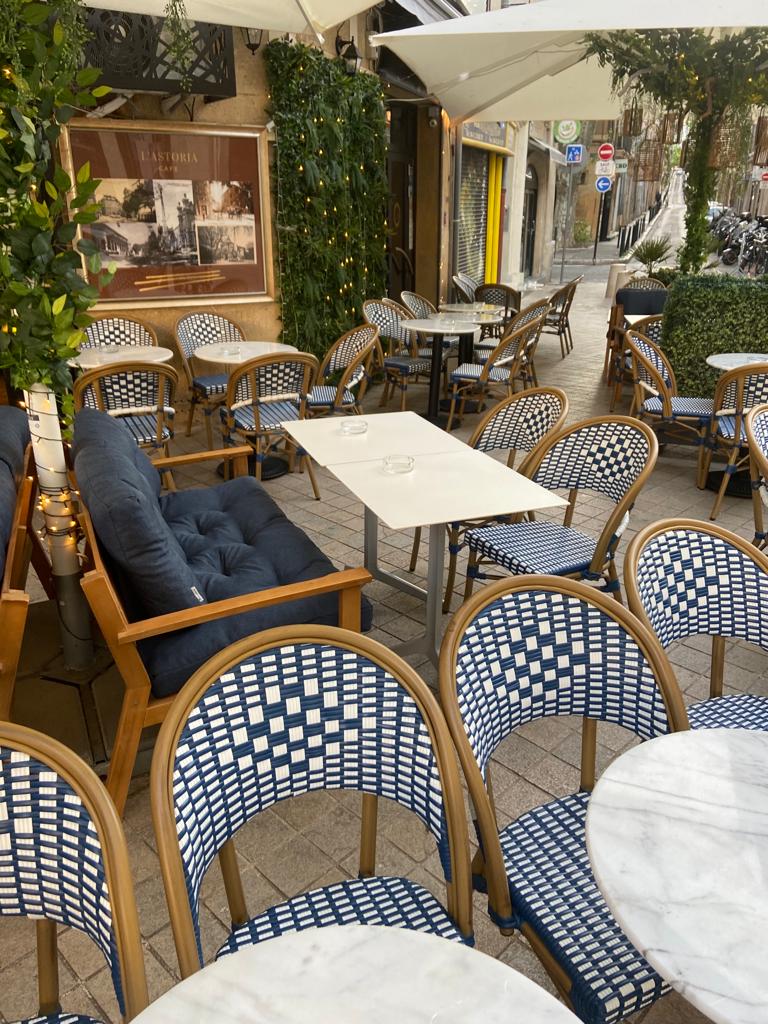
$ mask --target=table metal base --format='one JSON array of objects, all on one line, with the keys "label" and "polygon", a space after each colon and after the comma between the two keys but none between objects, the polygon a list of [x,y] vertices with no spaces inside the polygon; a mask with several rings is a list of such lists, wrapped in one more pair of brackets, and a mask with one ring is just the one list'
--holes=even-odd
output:
[{"label": "table metal base", "polygon": [[444,572],[445,524],[436,524],[429,526],[429,548],[427,588],[423,588],[380,566],[378,560],[378,517],[366,506],[364,512],[364,565],[374,578],[404,592],[426,601],[426,633],[395,646],[393,650],[400,655],[424,653],[437,667],[441,637],[443,576]]},{"label": "table metal base", "polygon": [[[747,499],[751,499],[752,495],[751,476],[749,471],[744,470],[731,475],[726,488],[725,494],[729,497],[735,497]],[[718,492],[722,483],[723,471],[713,471],[708,474],[706,485],[706,489],[716,492]]]},{"label": "table metal base", "polygon": [[[281,477],[289,472],[289,467],[286,460],[277,456],[267,456],[262,464],[262,481],[269,481]],[[255,455],[248,456],[248,470],[250,475],[255,476]],[[225,463],[220,463],[217,467],[216,471],[219,476],[225,478]]]}]

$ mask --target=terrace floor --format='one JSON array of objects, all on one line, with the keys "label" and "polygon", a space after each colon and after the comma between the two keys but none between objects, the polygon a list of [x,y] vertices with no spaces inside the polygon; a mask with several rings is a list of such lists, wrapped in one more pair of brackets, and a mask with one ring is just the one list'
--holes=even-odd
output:
[{"label": "terrace floor", "polygon": [[[253,914],[302,890],[356,875],[356,851],[359,835],[359,797],[342,794],[307,795],[268,812],[243,830],[238,846],[249,910]],[[533,806],[577,790],[579,779],[579,722],[560,718],[525,727],[497,752],[493,783],[500,815],[516,816]],[[156,998],[178,980],[177,965],[156,853],[149,808],[147,748],[132,787],[125,823],[136,888],[151,998]],[[573,353],[561,361],[557,338],[543,335],[537,360],[540,383],[561,386],[571,399],[569,421],[608,412],[609,393],[601,381],[608,306],[603,282],[586,281],[578,290],[572,316],[575,344]],[[57,736],[88,757],[88,747],[76,690],[50,680],[67,676],[57,661],[57,629],[50,607],[42,602],[34,606],[14,718]],[[315,502],[307,475],[292,474],[265,485],[287,514],[340,566],[362,564],[362,507],[328,471],[316,469],[323,499]],[[670,515],[707,519],[713,495],[696,489],[692,450],[668,446],[636,505],[621,551],[636,529]],[[91,1014],[107,1022],[119,1020],[109,973],[97,948],[82,935],[62,928],[60,936],[62,1005],[65,1010]],[[408,876],[442,895],[439,859],[432,841],[415,817],[382,800],[377,867],[380,872]],[[34,925],[16,918],[0,922],[0,1022],[27,1017],[36,1010]],[[424,608],[418,601],[377,582],[367,589],[375,607],[372,637],[390,646],[422,631]],[[514,966],[550,990],[548,978],[523,939],[502,936],[488,919],[482,898],[476,897],[475,925],[478,948]],[[210,959],[229,931],[226,902],[218,866],[212,867],[202,893],[202,939],[206,957]],[[686,700],[700,700],[708,694],[708,644],[693,638],[670,652]],[[767,659],[762,652],[733,644],[726,655],[726,688],[768,694]],[[102,653],[94,689],[107,736],[113,733],[121,685]],[[706,1020],[674,993],[635,1019],[652,1024],[690,1024]],[[412,534],[382,531],[380,560],[402,571],[408,566]],[[718,523],[748,538],[752,536],[751,503],[727,498]],[[627,735],[614,727],[600,727],[598,743],[599,770],[627,746]],[[595,533],[604,519],[606,506],[596,498],[577,507],[574,523]],[[204,447],[204,431],[199,421],[190,439],[183,437],[184,410],[178,410],[179,433],[171,449],[177,453]],[[178,479],[180,487],[216,483],[211,470],[201,470]],[[408,406],[420,411],[427,401],[425,387],[411,388]],[[434,687],[436,674],[429,662],[412,661]],[[427,545],[424,539],[416,577],[425,578]],[[375,412],[381,392],[376,386],[367,399],[368,411]],[[459,435],[467,437],[477,418],[467,416]],[[462,562],[456,584],[463,589]]]}]

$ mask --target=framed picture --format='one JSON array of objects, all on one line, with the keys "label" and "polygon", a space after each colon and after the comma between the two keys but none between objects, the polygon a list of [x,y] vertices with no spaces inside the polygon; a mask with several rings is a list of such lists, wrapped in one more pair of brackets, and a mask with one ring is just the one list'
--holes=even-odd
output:
[{"label": "framed picture", "polygon": [[100,208],[99,220],[83,227],[83,236],[92,238],[101,250],[103,263],[115,263],[117,272],[102,290],[101,300],[110,302],[142,301],[149,304],[188,297],[267,297],[272,289],[271,246],[268,219],[268,172],[265,129],[159,122],[88,121],[81,119],[70,122],[66,143],[71,173],[88,161],[94,178],[101,179],[94,197]]}]

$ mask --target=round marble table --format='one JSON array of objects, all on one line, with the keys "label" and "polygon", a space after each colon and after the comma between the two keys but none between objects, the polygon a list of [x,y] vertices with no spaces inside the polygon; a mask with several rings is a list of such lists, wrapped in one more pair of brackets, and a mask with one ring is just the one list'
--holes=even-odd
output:
[{"label": "round marble table", "polygon": [[768,363],[768,354],[764,353],[746,353],[742,352],[738,353],[717,353],[709,355],[706,359],[706,363],[715,369],[725,372],[753,364]]},{"label": "round marble table", "polygon": [[505,307],[481,302],[475,302],[473,303],[440,303],[440,312],[449,313],[503,313]]},{"label": "round marble table", "polygon": [[192,352],[195,358],[205,362],[228,366],[235,366],[260,356],[298,351],[295,346],[269,341],[243,341],[241,342],[231,342],[215,343],[198,347]]},{"label": "round marble table", "polygon": [[459,335],[459,363],[471,361],[472,355],[472,336],[478,331],[481,322],[500,322],[500,317],[487,321],[483,318],[487,315],[492,316],[492,314],[476,313],[472,319],[452,317],[444,314],[436,314],[429,318],[401,320],[401,326],[408,331],[432,335],[434,339],[431,356],[429,394],[426,418],[436,425],[444,426],[448,419],[440,417],[440,377],[442,365],[442,341],[445,335]]},{"label": "round marble table", "polygon": [[86,370],[123,362],[142,362],[147,363],[156,362],[161,363],[170,361],[173,357],[173,351],[166,347],[147,345],[117,345],[113,344],[86,348],[81,350],[78,355],[68,360],[68,365]]},{"label": "round marble table", "polygon": [[701,729],[657,738],[625,752],[601,775],[590,800],[586,823],[587,847],[597,883],[615,917],[633,943],[668,983],[716,1024],[766,1024],[768,1014],[768,734],[736,729]]},{"label": "round marble table", "polygon": [[511,967],[467,947],[435,936],[397,928],[353,926],[329,926],[288,934],[220,959],[168,991],[133,1020],[135,1024],[306,1024],[310,1021],[326,1024],[364,1021],[368,1024],[518,1024],[577,1024],[577,1018],[551,995]]}]

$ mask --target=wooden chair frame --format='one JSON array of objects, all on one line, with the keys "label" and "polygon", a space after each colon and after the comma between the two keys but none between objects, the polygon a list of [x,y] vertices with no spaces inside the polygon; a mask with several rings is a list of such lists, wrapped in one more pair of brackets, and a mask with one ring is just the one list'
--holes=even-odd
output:
[{"label": "wooden chair frame", "polygon": [[[372,579],[364,569],[350,569],[307,581],[276,587],[160,615],[134,622],[130,621],[104,563],[97,538],[87,510],[83,509],[80,519],[90,554],[92,568],[84,575],[81,584],[91,610],[123,680],[125,690],[106,785],[120,813],[124,808],[141,735],[144,729],[162,722],[174,702],[175,696],[157,697],[152,696],[151,682],[138,650],[138,641],[211,621],[305,597],[337,592],[339,596],[339,622],[346,628],[360,631],[360,603],[363,586]],[[200,461],[224,461],[233,463],[235,475],[247,475],[250,446],[242,446],[157,460],[154,464],[160,470],[189,467]]]},{"label": "wooden chair frame", "polygon": [[[614,389],[609,410],[613,412],[617,403],[621,398],[624,385],[628,384],[632,385],[632,395],[629,415],[636,415],[636,398],[631,363],[631,353],[626,343],[625,336],[625,328],[622,327],[617,333],[617,343],[614,353],[614,364],[612,372],[612,378],[614,382]],[[632,329],[654,344],[659,345],[647,334],[647,329],[663,321],[663,314],[650,315],[635,323]],[[630,367],[626,365],[626,359],[630,359]]]},{"label": "wooden chair frame", "polygon": [[[423,373],[414,373],[407,376],[388,369],[385,363],[385,358],[399,355],[409,359],[421,361],[431,359],[431,348],[428,356],[421,356],[420,349],[421,334],[417,332],[409,332],[409,337],[401,341],[390,336],[379,334],[379,342],[378,351],[382,353],[381,360],[385,376],[384,385],[379,403],[380,408],[387,405],[397,389],[401,392],[400,412],[406,409],[406,395],[408,382],[411,378],[414,383],[419,383]],[[411,312],[402,304],[387,297],[370,301],[379,303],[390,308],[403,320],[415,319]],[[369,320],[366,312],[367,300],[363,304],[363,314],[367,323],[379,327],[373,321]],[[424,375],[428,384],[429,374],[426,370]],[[381,343],[382,339],[386,344],[386,354]]]},{"label": "wooden chair frame", "polygon": [[483,335],[489,334],[501,337],[515,316],[520,312],[522,305],[522,293],[508,285],[497,283],[485,283],[479,285],[475,290],[475,301],[492,303],[492,299],[486,299],[486,295],[493,289],[501,291],[504,296],[503,320],[501,324],[488,326],[483,324]]},{"label": "wooden chair frame", "polygon": [[752,408],[747,414],[745,420],[745,429],[748,440],[749,460],[751,480],[753,510],[755,533],[752,544],[762,550],[768,548],[768,537],[765,530],[763,504],[761,493],[763,486],[768,486],[768,459],[757,441],[754,431],[753,422],[756,417],[768,414],[768,403]]},{"label": "wooden chair frame", "polygon": [[[451,738],[438,701],[413,668],[380,643],[346,629],[315,626],[289,626],[268,630],[229,646],[198,669],[178,695],[160,731],[153,757],[151,775],[151,803],[159,856],[182,979],[196,972],[200,967],[175,822],[173,791],[174,760],[178,742],[189,716],[208,688],[224,673],[242,661],[283,644],[327,644],[354,652],[381,666],[398,681],[415,702],[428,730],[442,784],[453,881],[446,883],[448,912],[464,936],[472,935],[471,873],[464,798]],[[249,919],[233,842],[229,840],[218,852],[233,927],[242,925]],[[378,796],[362,792],[362,808],[359,877],[375,876]]]},{"label": "wooden chair frame", "polygon": [[[580,421],[556,433],[548,434],[538,446],[526,458],[519,468],[520,473],[532,479],[551,448],[571,434],[597,424],[606,423],[626,424],[642,431],[648,441],[649,449],[646,465],[620,501],[616,504],[600,534],[588,570],[591,578],[602,579],[611,590],[616,603],[622,604],[619,581],[615,561],[615,554],[623,534],[622,522],[632,509],[637,497],[653,471],[658,455],[658,441],[652,429],[646,424],[634,418],[622,416],[597,416]],[[571,527],[579,490],[575,488],[569,492],[569,501],[565,511],[563,523],[564,527]],[[475,567],[488,563],[482,556],[470,552],[469,566]],[[464,597],[467,601],[473,593],[474,580],[468,571]],[[555,578],[579,580],[577,576],[571,577],[563,575]],[[509,576],[487,577],[505,580]],[[530,513],[529,518],[534,519],[534,513]]]},{"label": "wooden chair frame", "polygon": [[[147,344],[158,347],[158,338],[155,330],[148,324],[139,318],[131,316],[110,314],[106,314],[102,316],[96,316],[91,318],[92,323],[88,326],[92,326],[106,321],[115,320],[124,321],[136,325],[148,335]],[[89,342],[85,344],[81,344],[80,348],[92,348],[97,347],[103,343],[97,342],[92,344]],[[108,342],[106,344],[118,344],[120,343]]]},{"label": "wooden chair frame", "polygon": [[[194,371],[192,365],[192,357],[188,357],[180,340],[178,332],[179,325],[190,315],[189,311],[178,318],[174,326],[174,341],[189,388],[189,400],[190,404],[186,427],[186,436],[190,436],[193,424],[195,408],[199,405],[203,409],[207,443],[209,449],[213,449],[213,440],[211,418],[214,412],[224,404],[225,399],[224,395],[217,397],[210,397],[195,389],[194,382]],[[226,321],[245,341],[245,335],[241,326],[230,318],[217,313],[216,317]]]},{"label": "wooden chair frame", "polygon": [[[333,406],[330,410],[322,408],[315,412],[307,405],[307,415],[316,416],[337,412],[358,415],[362,413],[362,402],[370,379],[373,359],[379,346],[379,329],[374,325],[369,325],[374,333],[369,341],[364,347],[347,365],[342,372],[337,384]],[[328,369],[335,352],[343,344],[347,337],[360,331],[360,326],[346,332],[336,340],[324,357],[317,372],[317,381],[322,384],[331,374]],[[360,382],[353,406],[343,406],[343,396],[355,372],[361,365],[364,369],[364,375]]]},{"label": "wooden chair frame", "polygon": [[453,275],[452,282],[455,290],[459,297],[460,301],[471,303],[475,301],[474,296],[475,288],[470,289],[469,283],[462,278],[467,276],[458,273]]},{"label": "wooden chair frame", "polygon": [[[672,518],[658,521],[641,530],[633,539],[628,547],[624,562],[624,578],[628,607],[653,633],[640,596],[637,581],[638,562],[645,547],[656,536],[678,529],[688,529],[716,537],[739,549],[741,553],[752,560],[764,573],[768,574],[768,558],[751,543],[731,532],[706,521],[682,518]],[[710,676],[710,698],[722,697],[723,691],[725,637],[713,636]]]},{"label": "wooden chair frame", "polygon": [[578,284],[583,280],[583,274],[560,287],[550,298],[551,309],[542,329],[542,334],[552,334],[558,336],[561,349],[561,357],[563,358],[573,350],[573,340],[569,317]]},{"label": "wooden chair frame", "polygon": [[[630,612],[604,594],[583,583],[559,577],[522,575],[488,585],[472,597],[455,613],[448,626],[440,650],[439,675],[440,700],[468,788],[480,845],[472,864],[473,874],[486,877],[489,905],[501,919],[509,919],[513,913],[500,842],[498,821],[493,794],[490,765],[486,769],[486,780],[482,776],[466,734],[457,699],[456,666],[458,650],[467,627],[481,611],[504,595],[525,590],[548,591],[575,597],[596,607],[622,626],[639,646],[653,671],[663,699],[672,731],[688,729],[688,721],[684,703],[670,663],[651,631]],[[533,928],[524,923],[521,930],[566,1003],[570,1006],[571,980]],[[591,791],[595,786],[597,720],[584,717],[582,725],[581,766],[581,790]],[[511,935],[512,929],[501,928],[502,933]]]},{"label": "wooden chair frame", "polygon": [[[140,932],[127,846],[120,818],[113,803],[100,780],[74,752],[56,740],[26,727],[0,721],[0,745],[7,744],[48,765],[68,783],[81,800],[96,828],[101,848],[112,913],[112,920],[126,1010],[124,1021],[129,1022],[146,1007],[149,1001]],[[39,1004],[39,1014],[44,1015],[59,1012],[59,981],[57,951],[57,923],[50,919],[36,919]]]},{"label": "wooden chair frame", "polygon": [[[710,520],[715,520],[719,513],[729,481],[733,475],[749,463],[750,456],[748,447],[742,439],[742,427],[749,409],[745,409],[744,394],[746,379],[753,376],[762,375],[768,378],[768,355],[765,362],[738,367],[721,375],[716,386],[714,398],[714,413],[709,425],[702,450],[702,467],[699,486],[705,485],[714,453],[726,458],[726,464],[721,483],[710,513]],[[719,417],[725,415],[734,416],[734,433],[732,438],[726,437],[718,432]],[[729,388],[735,384],[735,405],[724,407]],[[746,446],[747,451],[742,454]]]}]

